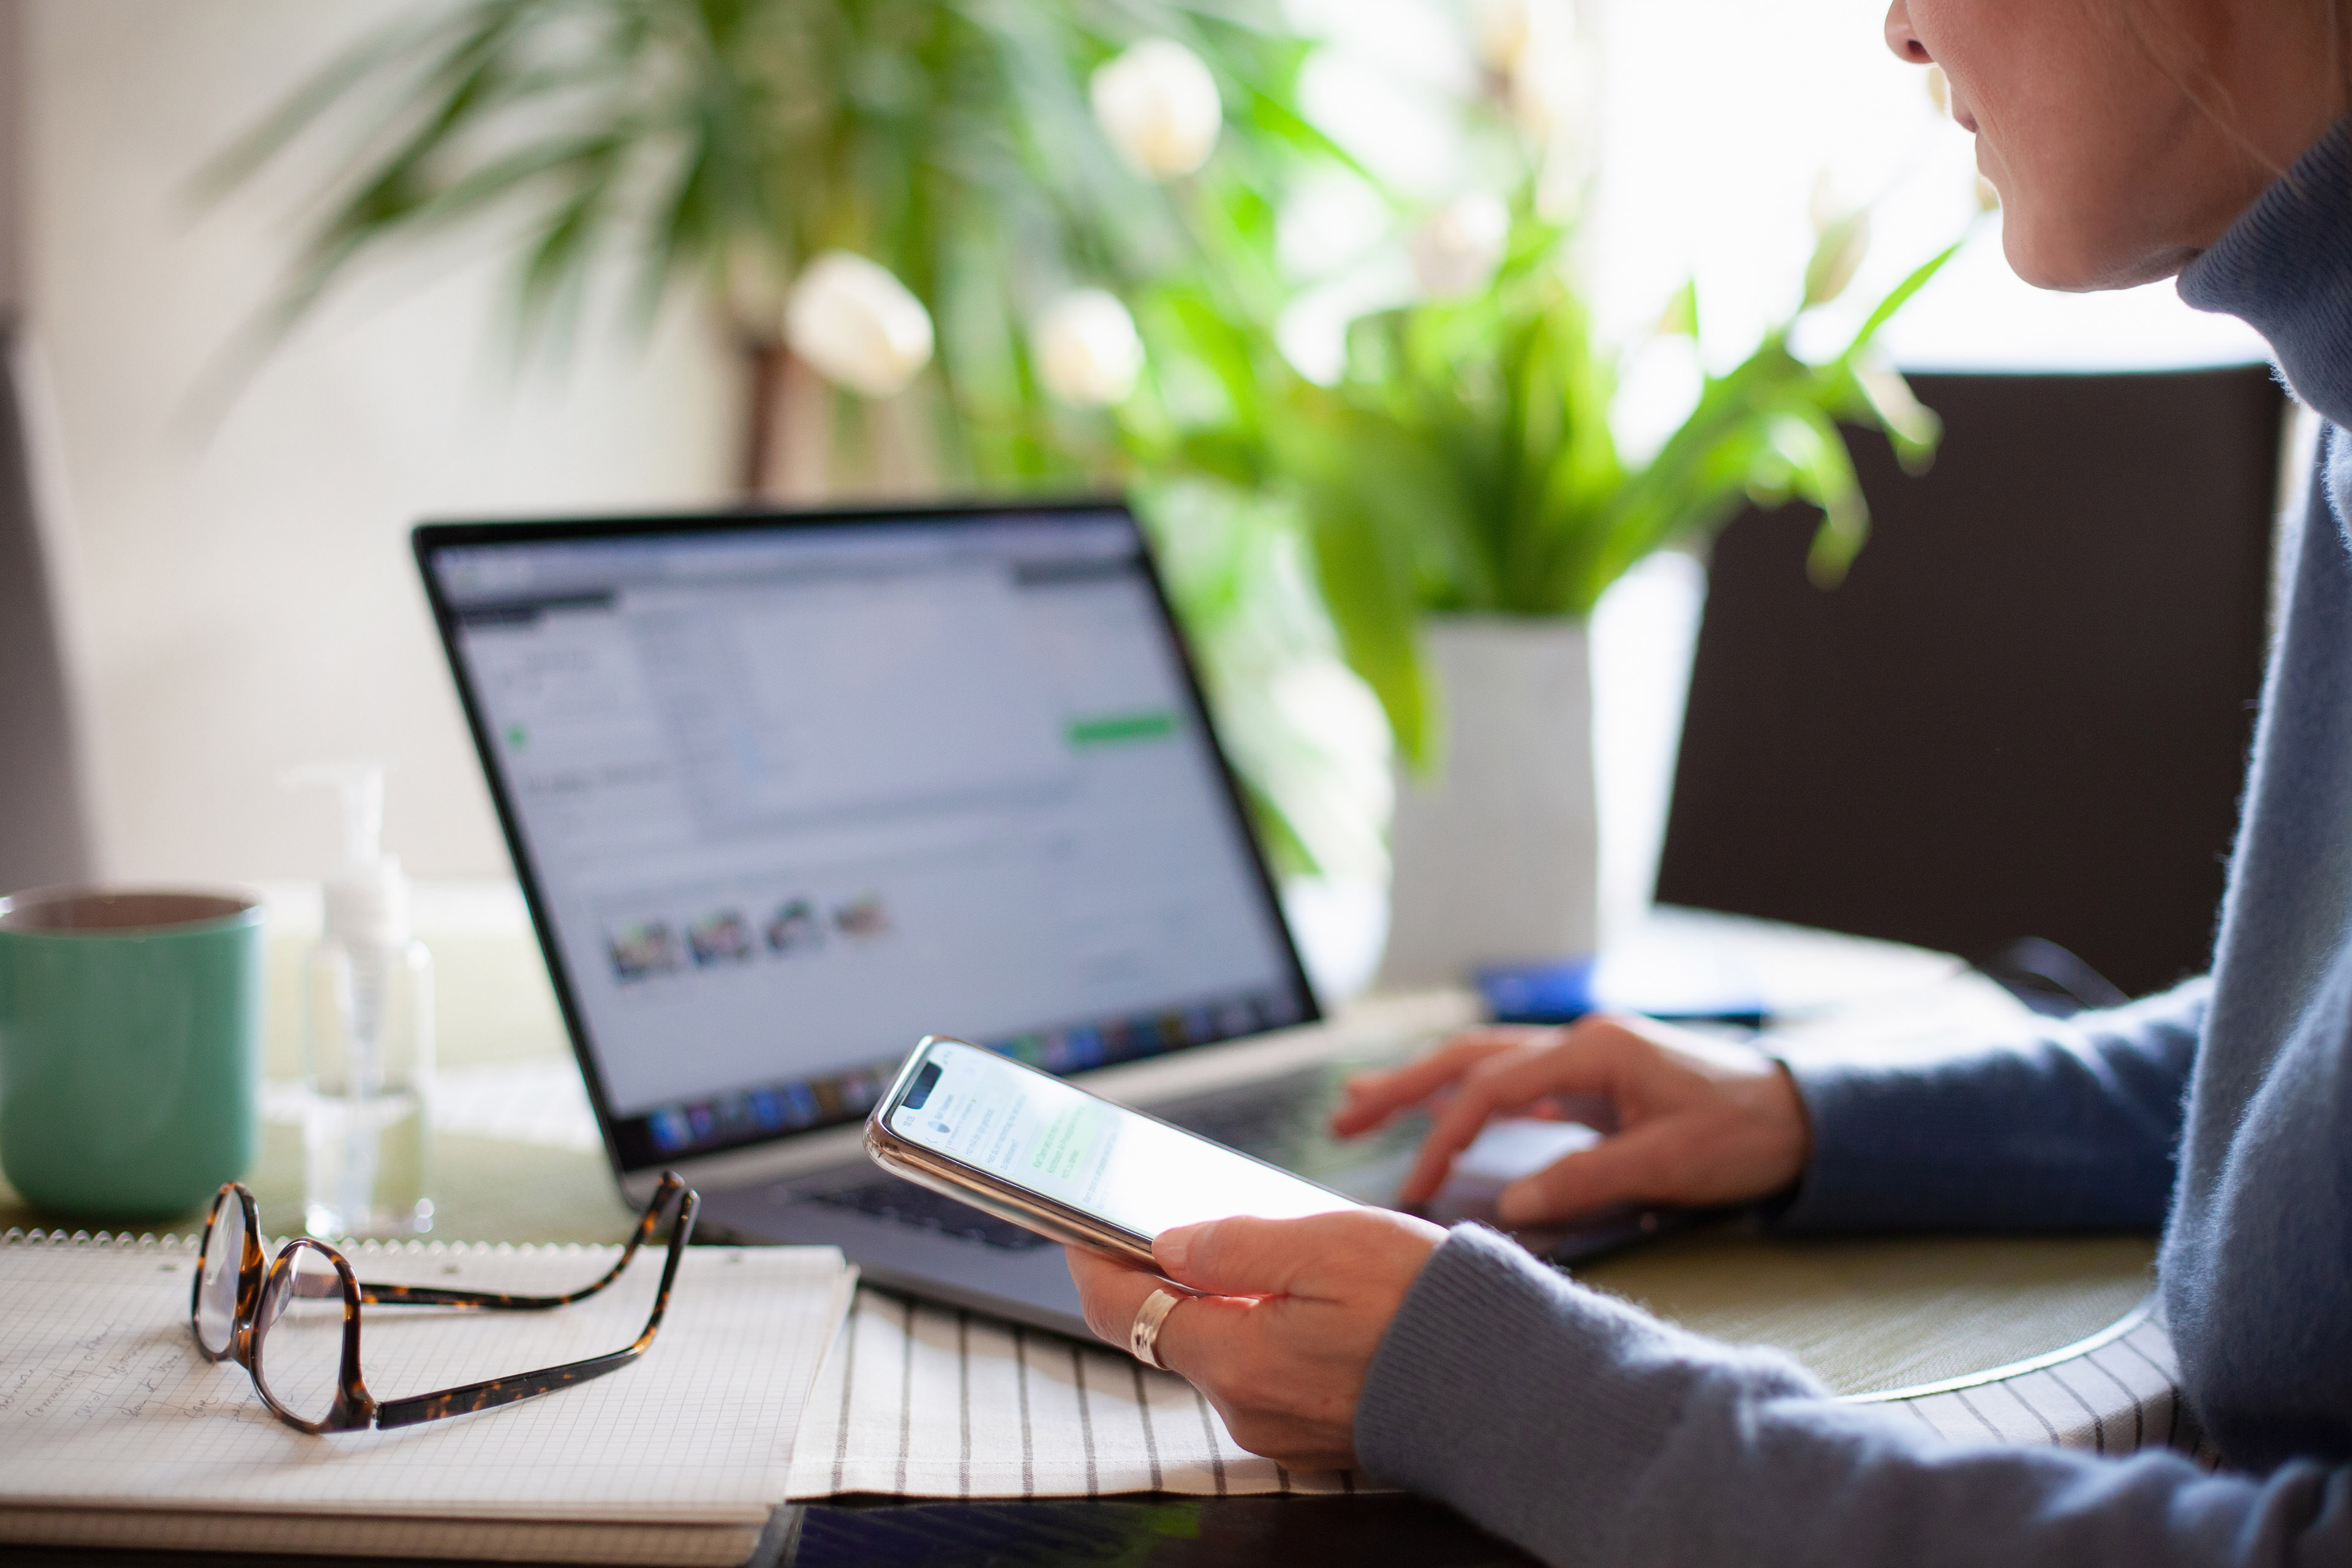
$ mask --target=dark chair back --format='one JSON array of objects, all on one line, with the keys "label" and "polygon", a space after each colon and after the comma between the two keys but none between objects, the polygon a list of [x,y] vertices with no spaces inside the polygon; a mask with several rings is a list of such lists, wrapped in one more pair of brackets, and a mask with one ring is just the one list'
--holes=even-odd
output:
[{"label": "dark chair back", "polygon": [[33,887],[84,880],[93,873],[73,713],[44,542],[34,443],[26,416],[26,356],[16,323],[0,317],[0,895]]},{"label": "dark chair back", "polygon": [[1661,901],[1774,918],[1986,957],[2028,936],[2056,942],[2134,995],[2207,968],[2264,658],[2284,399],[2266,366],[2114,375],[1917,375],[1915,390],[1946,421],[1946,443],[1926,477],[1906,477],[1874,437],[1854,443],[1874,531],[1843,585],[1827,593],[1809,584],[1802,563],[1813,521],[1795,510],[1738,518],[1717,542],[1657,885]]}]

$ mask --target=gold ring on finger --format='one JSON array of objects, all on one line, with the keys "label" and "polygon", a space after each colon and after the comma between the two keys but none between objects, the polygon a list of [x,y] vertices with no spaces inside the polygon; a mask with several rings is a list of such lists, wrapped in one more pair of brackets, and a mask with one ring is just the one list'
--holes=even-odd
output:
[{"label": "gold ring on finger", "polygon": [[1145,1365],[1161,1371],[1172,1370],[1158,1358],[1156,1347],[1160,1333],[1170,1314],[1184,1298],[1164,1289],[1155,1289],[1139,1308],[1130,1326],[1129,1348],[1133,1355]]}]

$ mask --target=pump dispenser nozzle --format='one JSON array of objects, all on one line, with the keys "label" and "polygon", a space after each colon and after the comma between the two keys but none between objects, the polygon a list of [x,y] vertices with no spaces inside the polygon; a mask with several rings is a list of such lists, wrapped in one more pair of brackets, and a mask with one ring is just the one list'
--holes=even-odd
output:
[{"label": "pump dispenser nozzle", "polygon": [[408,935],[407,886],[396,858],[382,853],[385,765],[377,760],[306,763],[287,772],[282,781],[288,788],[331,787],[340,792],[343,818],[343,856],[323,883],[325,931],[330,938],[360,942],[404,942]]},{"label": "pump dispenser nozzle", "polygon": [[286,788],[332,787],[341,792],[344,823],[343,867],[371,866],[380,858],[384,792],[384,764],[372,760],[343,762],[311,762],[289,769],[282,778]]}]

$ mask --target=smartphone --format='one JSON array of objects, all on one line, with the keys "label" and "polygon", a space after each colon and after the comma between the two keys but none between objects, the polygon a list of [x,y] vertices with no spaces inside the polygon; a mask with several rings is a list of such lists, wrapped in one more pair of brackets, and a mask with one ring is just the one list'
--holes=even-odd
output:
[{"label": "smartphone", "polygon": [[961,1040],[934,1036],[922,1039],[867,1119],[864,1142],[870,1157],[887,1171],[1050,1237],[1150,1267],[1153,1237],[1175,1226],[1236,1215],[1294,1217],[1361,1207],[1349,1197],[1050,1075]]}]

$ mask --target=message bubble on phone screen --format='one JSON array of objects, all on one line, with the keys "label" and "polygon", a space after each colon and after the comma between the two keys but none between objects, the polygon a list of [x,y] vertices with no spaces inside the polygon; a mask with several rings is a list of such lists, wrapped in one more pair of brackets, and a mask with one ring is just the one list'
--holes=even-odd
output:
[{"label": "message bubble on phone screen", "polygon": [[1289,1218],[1357,1206],[1335,1193],[974,1047],[945,1044],[934,1047],[916,1084],[889,1115],[889,1126],[901,1138],[1148,1238],[1175,1226],[1240,1215]]}]

